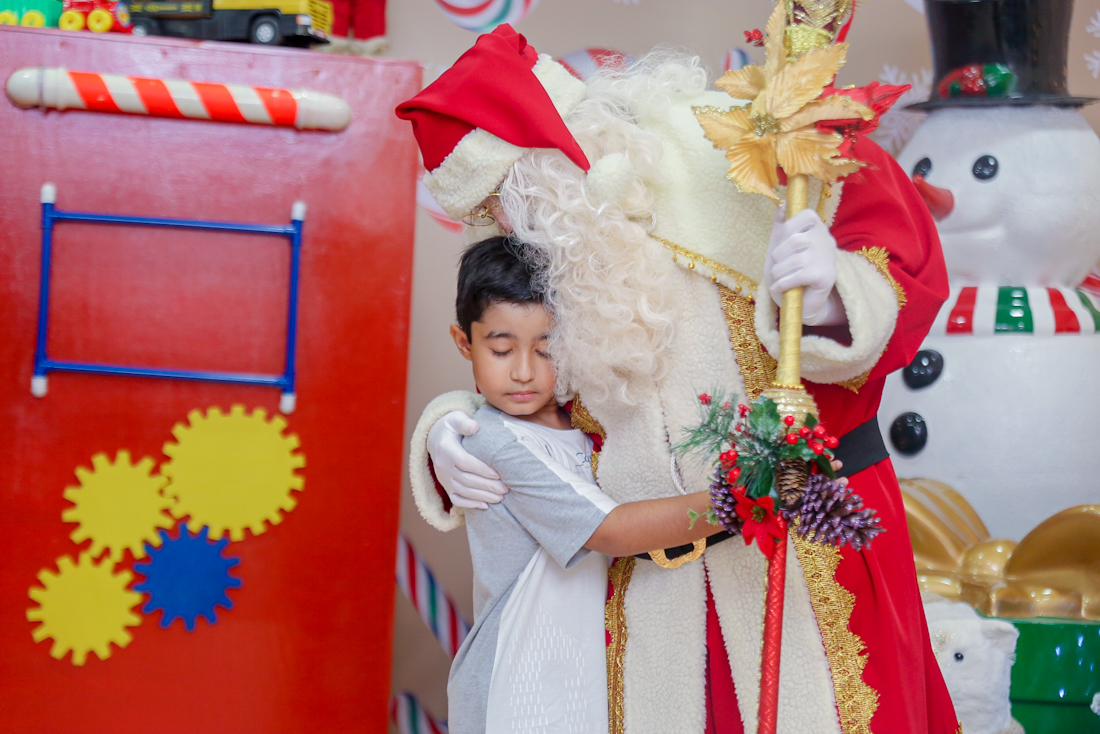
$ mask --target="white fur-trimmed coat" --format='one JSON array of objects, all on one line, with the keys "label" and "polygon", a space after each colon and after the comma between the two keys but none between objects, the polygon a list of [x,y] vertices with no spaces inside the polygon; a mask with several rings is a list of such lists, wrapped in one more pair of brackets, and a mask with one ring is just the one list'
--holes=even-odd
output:
[{"label": "white fur-trimmed coat", "polygon": [[[710,92],[675,104],[666,118],[638,121],[662,139],[661,182],[648,182],[654,197],[656,236],[701,256],[692,268],[688,257],[674,257],[657,238],[645,244],[666,254],[662,259],[676,285],[678,309],[666,376],[632,406],[612,401],[585,406],[608,434],[599,457],[597,479],[604,492],[619,502],[665,497],[678,493],[670,473],[671,443],[678,440],[680,429],[698,421],[698,394],[718,388],[744,397],[744,381],[733,350],[716,282],[734,289],[745,281],[700,264],[709,258],[760,283],[775,207],[764,198],[741,195],[725,177],[726,158],[705,139],[691,110],[692,105],[729,106],[733,101],[721,92]],[[705,728],[705,649],[706,573],[710,579],[746,731],[756,731],[766,561],[759,551],[736,538],[710,548],[701,559],[671,571],[646,560],[637,562],[625,596],[624,729],[627,734],[701,734]],[[829,734],[841,732],[830,668],[798,556],[789,550],[782,654],[778,731],[782,734]],[[848,313],[852,342],[848,347],[820,337],[803,337],[803,375],[814,382],[833,383],[857,378],[875,364],[894,330],[898,306],[894,289],[872,264],[857,254],[838,252],[838,289]],[[422,516],[435,527],[447,531],[462,524],[462,510],[444,513],[427,465],[426,441],[431,425],[450,410],[474,411],[481,397],[460,391],[440,396],[427,407],[413,434],[410,467],[414,495]],[[775,308],[762,284],[752,295],[757,300],[756,336],[770,351],[776,347]],[[705,491],[710,483],[710,467],[684,460],[679,464],[687,491]],[[830,222],[842,194],[837,190],[823,209]],[[812,206],[820,190],[814,187]]]}]

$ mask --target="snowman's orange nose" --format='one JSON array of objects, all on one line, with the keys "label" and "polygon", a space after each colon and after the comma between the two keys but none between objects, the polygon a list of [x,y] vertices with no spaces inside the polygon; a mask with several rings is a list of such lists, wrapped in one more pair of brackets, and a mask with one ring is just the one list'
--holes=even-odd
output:
[{"label": "snowman's orange nose", "polygon": [[953,195],[950,190],[934,186],[925,181],[924,177],[916,173],[913,177],[913,182],[917,190],[925,201],[933,217],[938,221],[949,215],[953,209],[954,203]]}]

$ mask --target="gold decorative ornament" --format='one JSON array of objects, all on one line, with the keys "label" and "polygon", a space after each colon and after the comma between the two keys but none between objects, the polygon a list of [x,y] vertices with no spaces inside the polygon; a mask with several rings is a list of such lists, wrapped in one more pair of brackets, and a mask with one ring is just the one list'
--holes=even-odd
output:
[{"label": "gold decorative ornament", "polygon": [[[838,157],[843,137],[837,133],[818,130],[816,122],[853,119],[872,120],[874,111],[842,94],[819,99],[845,61],[847,43],[831,44],[832,38],[807,28],[819,42],[808,48],[802,26],[789,25],[786,6],[777,5],[766,26],[764,67],[753,65],[729,71],[715,85],[736,99],[752,100],[751,104],[726,110],[698,106],[694,111],[709,140],[726,155],[731,167],[726,176],[746,192],[762,194],[779,204],[777,166],[782,168],[792,185],[799,186],[794,177],[813,176],[829,184],[863,166],[860,161]],[[837,3],[799,3],[798,15],[811,14],[817,21],[840,9]],[[789,52],[785,40],[791,34],[800,39]],[[793,205],[788,191],[788,216]]]},{"label": "gold decorative ornament", "polygon": [[1100,620],[1100,505],[1084,505],[1064,510],[1044,520],[1017,544],[1013,540],[993,538],[968,502],[950,486],[928,479],[900,480],[921,590],[971,605],[983,615],[1008,618],[1048,617]]}]

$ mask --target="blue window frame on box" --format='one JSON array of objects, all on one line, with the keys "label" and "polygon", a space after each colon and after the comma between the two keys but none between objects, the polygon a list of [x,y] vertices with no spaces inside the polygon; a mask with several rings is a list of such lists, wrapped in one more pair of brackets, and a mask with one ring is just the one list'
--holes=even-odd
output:
[{"label": "blue window frame on box", "polygon": [[[295,382],[297,311],[302,231],[306,208],[304,202],[296,202],[292,207],[290,225],[270,225],[129,216],[63,211],[56,208],[56,186],[48,183],[41,188],[42,242],[38,321],[31,392],[37,397],[45,397],[48,388],[47,375],[52,370],[96,374],[191,380],[278,387],[281,391],[279,410],[284,413],[293,412],[296,402]],[[282,374],[260,374],[142,367],[50,359],[47,352],[53,226],[60,222],[79,222],[258,234],[284,237],[289,240],[291,256],[285,355],[285,368]]]}]

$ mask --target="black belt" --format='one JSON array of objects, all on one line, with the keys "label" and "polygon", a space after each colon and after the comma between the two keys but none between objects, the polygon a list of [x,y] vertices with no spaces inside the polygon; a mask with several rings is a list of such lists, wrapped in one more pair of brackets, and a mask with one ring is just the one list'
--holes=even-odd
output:
[{"label": "black belt", "polygon": [[[890,457],[882,437],[876,415],[839,438],[838,446],[833,451],[835,458],[842,462],[843,466],[837,473],[837,477],[850,477]],[[664,550],[666,557],[670,561],[693,551],[692,543]],[[706,548],[710,547],[734,536],[725,530],[706,538]],[[636,556],[637,558],[652,560],[647,552]]]}]

